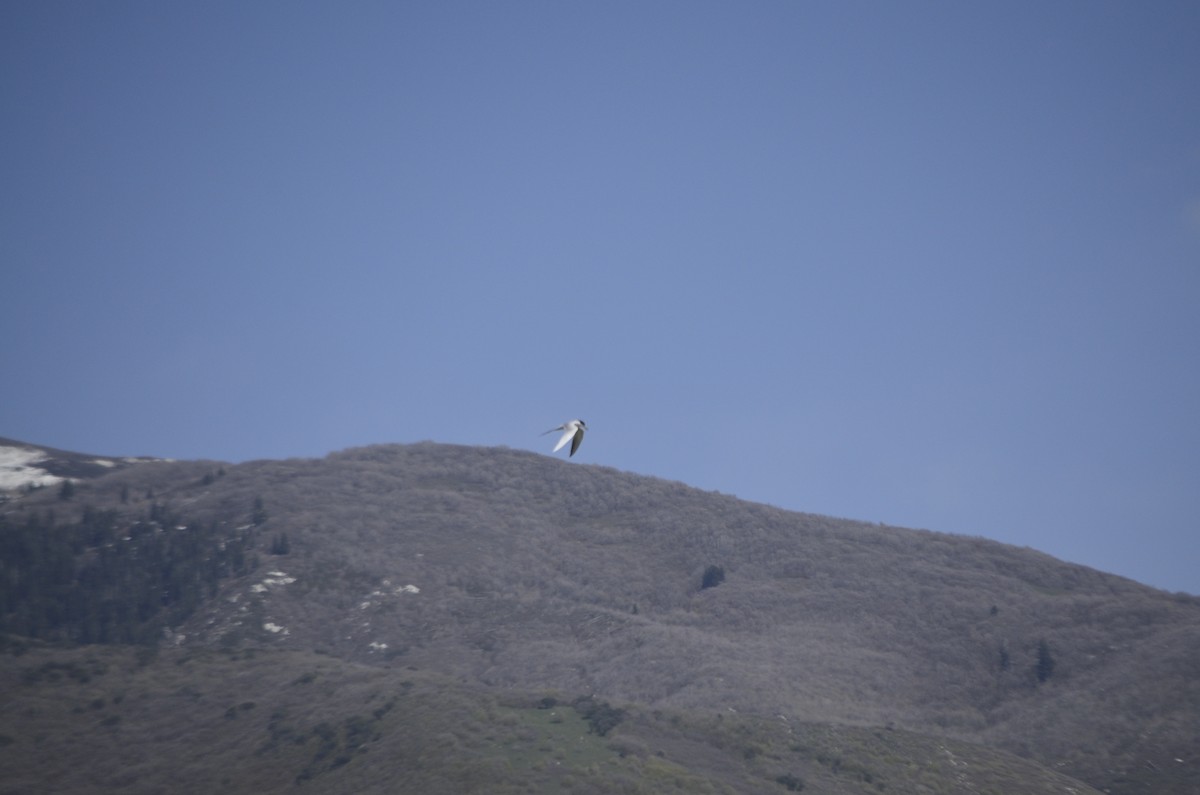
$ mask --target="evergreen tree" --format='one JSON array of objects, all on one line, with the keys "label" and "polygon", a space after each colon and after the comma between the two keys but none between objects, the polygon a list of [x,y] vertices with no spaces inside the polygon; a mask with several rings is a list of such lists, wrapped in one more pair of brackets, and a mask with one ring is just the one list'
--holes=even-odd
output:
[{"label": "evergreen tree", "polygon": [[154,643],[164,626],[173,626],[187,619],[205,600],[215,597],[220,579],[245,570],[251,535],[225,535],[216,521],[206,525],[191,523],[164,504],[151,505],[151,518],[123,524],[116,511],[85,507],[78,522],[57,524],[52,513],[31,513],[21,525],[0,514],[0,632],[64,641],[88,643]]},{"label": "evergreen tree", "polygon": [[256,526],[262,525],[268,518],[261,496],[256,496],[253,503],[252,522]]},{"label": "evergreen tree", "polygon": [[290,543],[286,532],[273,537],[270,549],[270,554],[275,555],[286,555],[290,553]]},{"label": "evergreen tree", "polygon": [[723,567],[715,565],[709,565],[703,573],[701,585],[701,589],[705,589],[717,586],[723,582],[725,578],[725,573]]},{"label": "evergreen tree", "polygon": [[1050,651],[1049,645],[1045,639],[1041,639],[1038,644],[1037,659],[1035,670],[1039,683],[1043,683],[1049,679],[1053,674],[1055,666],[1055,661]]}]

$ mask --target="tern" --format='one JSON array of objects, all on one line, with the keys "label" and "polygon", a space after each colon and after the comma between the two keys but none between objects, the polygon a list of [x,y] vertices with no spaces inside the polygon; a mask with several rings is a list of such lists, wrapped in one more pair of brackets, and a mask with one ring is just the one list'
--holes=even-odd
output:
[{"label": "tern", "polygon": [[553,452],[557,452],[566,445],[569,440],[571,441],[571,447],[569,457],[574,455],[581,443],[586,429],[586,424],[583,420],[576,419],[567,422],[557,427],[544,432],[542,435],[553,433],[561,430],[563,434],[554,448]]}]

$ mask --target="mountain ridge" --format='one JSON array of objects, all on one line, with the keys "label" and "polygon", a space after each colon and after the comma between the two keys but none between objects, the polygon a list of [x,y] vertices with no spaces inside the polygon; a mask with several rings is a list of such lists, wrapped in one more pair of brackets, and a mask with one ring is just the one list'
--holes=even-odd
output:
[{"label": "mountain ridge", "polygon": [[170,628],[170,642],[184,648],[270,648],[314,651],[359,665],[440,671],[493,692],[575,692],[661,710],[705,711],[900,729],[976,743],[1022,755],[1114,792],[1184,792],[1195,784],[1194,729],[1200,706],[1195,664],[1200,646],[1200,601],[997,542],[798,513],[605,467],[564,462],[526,451],[422,443],[356,448],[317,458],[223,464],[211,462],[144,463],[79,483],[71,506],[43,492],[6,506],[11,514],[87,504],[132,516],[164,503],[217,532],[253,534],[261,563],[252,573],[227,577],[185,620]]}]

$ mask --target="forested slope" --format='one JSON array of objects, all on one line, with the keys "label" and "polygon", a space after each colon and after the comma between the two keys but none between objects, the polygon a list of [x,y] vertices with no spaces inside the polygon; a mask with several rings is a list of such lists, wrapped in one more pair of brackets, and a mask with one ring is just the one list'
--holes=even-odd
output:
[{"label": "forested slope", "polygon": [[978,539],[788,512],[652,478],[510,450],[426,444],[353,449],[318,460],[259,461],[242,464],[148,462],[77,484],[68,499],[48,488],[13,499],[3,508],[5,558],[5,632],[71,642],[117,641],[195,649],[291,651],[389,671],[437,671],[483,693],[551,693],[568,702],[586,694],[633,709],[765,719],[783,724],[862,727],[979,744],[1022,756],[1111,792],[1191,792],[1200,789],[1195,753],[1200,705],[1200,609],[1195,598],[1169,594],[1037,553]]}]

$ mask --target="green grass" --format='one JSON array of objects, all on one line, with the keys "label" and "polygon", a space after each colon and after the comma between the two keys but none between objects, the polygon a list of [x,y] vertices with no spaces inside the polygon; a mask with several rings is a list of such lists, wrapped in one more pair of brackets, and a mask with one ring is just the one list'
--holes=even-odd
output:
[{"label": "green grass", "polygon": [[[6,771],[0,793],[59,792],[283,793],[303,790],[324,793],[483,793],[506,795],[709,793],[713,795],[777,795],[797,791],[858,795],[883,792],[958,793],[967,782],[979,792],[1060,793],[1065,782],[1089,790],[1032,762],[977,746],[875,728],[792,723],[744,716],[648,710],[633,704],[612,705],[591,699],[557,700],[508,691],[503,696],[430,672],[361,666],[314,653],[263,650],[254,654],[163,650],[152,661],[139,660],[136,651],[109,647],[61,649],[35,645],[20,656],[0,655],[0,768]],[[595,716],[619,714],[620,721],[597,724]]]}]

